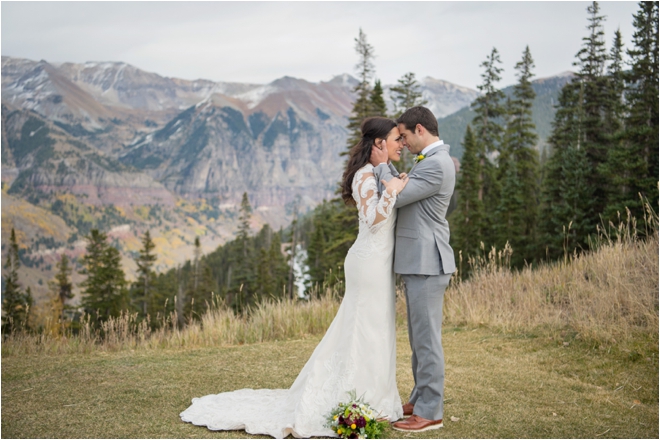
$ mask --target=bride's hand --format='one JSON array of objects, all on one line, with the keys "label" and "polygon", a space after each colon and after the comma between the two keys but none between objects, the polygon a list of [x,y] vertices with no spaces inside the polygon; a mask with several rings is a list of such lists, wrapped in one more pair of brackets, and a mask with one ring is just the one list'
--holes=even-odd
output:
[{"label": "bride's hand", "polygon": [[400,173],[398,177],[401,179],[404,179],[408,177],[408,174],[404,172],[405,173]]},{"label": "bride's hand", "polygon": [[406,175],[403,179],[395,177],[388,182],[384,180],[381,180],[385,187],[387,191],[391,194],[395,191],[399,194],[401,192],[408,182],[408,178]]}]

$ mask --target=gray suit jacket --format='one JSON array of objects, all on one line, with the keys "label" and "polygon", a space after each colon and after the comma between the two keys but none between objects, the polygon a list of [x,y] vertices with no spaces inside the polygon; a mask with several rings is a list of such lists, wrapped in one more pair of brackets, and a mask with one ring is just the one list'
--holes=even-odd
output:
[{"label": "gray suit jacket", "polygon": [[[436,275],[453,273],[456,269],[453,249],[449,244],[450,233],[448,223],[445,217],[454,191],[455,181],[455,166],[449,155],[449,145],[445,144],[433,149],[425,159],[415,165],[409,173],[409,182],[398,196],[395,206],[398,210],[394,264],[394,271],[399,274]],[[388,181],[395,176],[396,170],[391,165],[381,164],[373,170],[378,183],[382,180]]]}]

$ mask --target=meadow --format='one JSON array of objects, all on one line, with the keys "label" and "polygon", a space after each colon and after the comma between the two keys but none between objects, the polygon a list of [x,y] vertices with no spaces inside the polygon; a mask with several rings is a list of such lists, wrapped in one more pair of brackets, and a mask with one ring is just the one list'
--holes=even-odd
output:
[{"label": "meadow", "polygon": [[[657,221],[638,236],[636,224],[629,222],[603,232],[595,252],[568,255],[562,260],[512,272],[505,266],[506,252],[493,252],[471,262],[474,273],[467,281],[454,281],[446,293],[443,338],[446,360],[445,428],[403,438],[658,438],[658,244]],[[55,330],[38,334],[16,333],[2,343],[2,437],[155,437],[251,437],[241,431],[214,432],[179,421],[178,414],[189,405],[191,397],[243,388],[285,388],[290,386],[332,320],[341,298],[335,290],[318,290],[308,302],[277,301],[263,303],[249,315],[237,316],[215,300],[201,320],[177,330],[175,316],[164,317],[161,329],[152,332],[129,314],[108,322],[100,333],[87,324],[79,335],[63,335]],[[412,388],[403,293],[397,292],[397,381],[403,399]],[[388,438],[402,435],[391,429],[385,433]]]}]

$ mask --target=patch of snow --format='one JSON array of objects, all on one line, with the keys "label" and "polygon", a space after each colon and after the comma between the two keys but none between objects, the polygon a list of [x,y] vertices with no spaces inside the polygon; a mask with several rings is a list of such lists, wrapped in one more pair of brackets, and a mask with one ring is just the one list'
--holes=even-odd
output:
[{"label": "patch of snow", "polygon": [[[195,107],[197,109],[203,105],[207,104],[209,103],[211,99],[211,94],[204,99],[196,104]],[[177,123],[179,122],[178,120]]]},{"label": "patch of snow", "polygon": [[114,78],[113,82],[109,87],[109,88],[103,91],[102,94],[104,94],[109,91],[113,89],[114,89],[115,84],[122,78],[123,78],[123,71],[127,65],[123,64],[117,71]]},{"label": "patch of snow", "polygon": [[249,109],[256,107],[261,101],[271,94],[278,90],[270,85],[266,85],[254,89],[242,94],[236,95],[235,97],[240,100],[246,102]]}]

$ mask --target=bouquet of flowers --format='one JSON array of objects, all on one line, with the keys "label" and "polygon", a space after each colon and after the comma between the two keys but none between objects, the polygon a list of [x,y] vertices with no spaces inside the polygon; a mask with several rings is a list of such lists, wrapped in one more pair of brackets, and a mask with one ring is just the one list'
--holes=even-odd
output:
[{"label": "bouquet of flowers", "polygon": [[364,402],[363,396],[357,399],[355,390],[348,392],[350,400],[346,403],[340,402],[337,407],[333,409],[327,417],[328,421],[325,426],[333,430],[341,438],[370,438],[379,438],[388,425],[387,421],[377,419],[377,415],[374,411],[368,404]]}]

